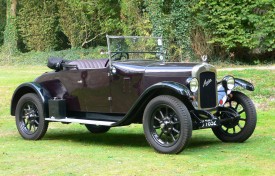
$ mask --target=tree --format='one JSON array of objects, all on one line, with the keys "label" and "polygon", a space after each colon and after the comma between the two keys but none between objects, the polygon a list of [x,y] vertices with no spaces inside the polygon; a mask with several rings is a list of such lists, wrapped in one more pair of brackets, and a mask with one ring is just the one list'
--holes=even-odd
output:
[{"label": "tree", "polygon": [[119,17],[120,11],[120,5],[118,0],[77,0],[73,1],[69,0],[62,1],[58,1],[58,11],[59,25],[63,33],[67,36],[69,41],[72,48],[88,47],[97,45],[106,44],[105,38],[104,34],[110,33],[117,34],[120,29],[120,21]]},{"label": "tree", "polygon": [[146,0],[147,8],[149,15],[153,28],[153,36],[163,36],[164,40],[166,44],[165,48],[167,52],[168,59],[171,61],[176,61],[189,60],[191,56],[192,50],[191,52],[190,30],[191,26],[190,19],[190,0]]},{"label": "tree", "polygon": [[17,31],[16,17],[17,7],[17,0],[7,0],[7,17],[5,29],[4,34],[4,42],[3,51],[6,52],[11,55],[15,54],[18,51],[17,46],[17,38],[18,40]]},{"label": "tree", "polygon": [[120,0],[121,8],[120,16],[121,20],[121,25],[123,30],[123,34],[126,35],[148,36],[151,34],[152,30],[152,26],[149,17],[144,0]]},{"label": "tree", "polygon": [[55,0],[46,0],[42,2],[39,0],[20,0],[20,8],[18,13],[17,20],[18,30],[23,42],[28,50],[43,51],[49,51],[55,49],[57,46],[57,39],[56,34],[57,28],[56,5]]},{"label": "tree", "polygon": [[6,22],[6,1],[4,0],[0,0],[0,47],[3,44],[4,40],[4,36],[3,36],[5,28]]},{"label": "tree", "polygon": [[208,42],[224,47],[227,51],[234,52],[238,52],[244,49],[251,52],[252,51],[256,52],[261,53],[269,51],[270,52],[275,49],[275,39],[274,41],[275,33],[274,31],[275,27],[275,13],[274,9],[275,7],[274,0],[257,0],[235,1],[206,0],[199,0],[196,4],[193,9],[195,18],[194,19],[195,23],[205,29],[211,32],[211,38]]}]

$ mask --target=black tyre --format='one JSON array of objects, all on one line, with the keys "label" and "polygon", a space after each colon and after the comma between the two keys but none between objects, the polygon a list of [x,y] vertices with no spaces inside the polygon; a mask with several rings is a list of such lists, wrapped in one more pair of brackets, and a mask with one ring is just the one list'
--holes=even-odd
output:
[{"label": "black tyre", "polygon": [[15,113],[16,117],[16,122],[17,128],[20,134],[24,139],[31,140],[38,140],[42,138],[45,134],[47,130],[48,126],[48,121],[45,121],[43,105],[41,101],[37,95],[32,93],[28,93],[21,97],[17,104]]},{"label": "black tyre", "polygon": [[[256,110],[254,105],[250,98],[249,98],[244,94],[240,92],[232,92],[232,98],[231,98],[225,103],[225,107],[228,107],[232,109],[237,112],[241,116],[237,117],[236,117],[232,120],[225,123],[221,126],[220,127],[216,127],[212,129],[217,138],[224,142],[243,142],[249,138],[252,134],[253,133],[256,126],[257,119]],[[221,113],[220,118],[227,117]]]},{"label": "black tyre", "polygon": [[159,153],[174,154],[181,152],[187,145],[191,137],[192,133],[192,123],[190,115],[185,105],[178,99],[174,97],[166,95],[162,95],[155,98],[150,101],[146,107],[144,112],[143,119],[143,125],[145,136],[149,144]]},{"label": "black tyre", "polygon": [[106,126],[99,126],[95,125],[85,124],[86,128],[92,133],[104,133],[108,131],[109,131],[110,127]]}]

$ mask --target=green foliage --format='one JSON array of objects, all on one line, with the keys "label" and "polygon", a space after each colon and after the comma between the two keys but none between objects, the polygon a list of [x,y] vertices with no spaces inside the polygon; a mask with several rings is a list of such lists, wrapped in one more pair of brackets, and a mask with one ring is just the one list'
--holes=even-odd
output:
[{"label": "green foliage", "polygon": [[275,47],[275,30],[275,10],[274,12],[275,5],[274,0],[247,0],[239,1],[203,0],[199,0],[193,9],[197,24],[205,28],[212,33],[212,38],[209,42],[217,44],[222,46],[229,50],[240,47],[245,47],[256,50],[258,52],[272,51]]},{"label": "green foliage", "polygon": [[122,0],[120,1],[121,5],[121,15],[120,13],[121,19],[121,25],[123,30],[123,34],[126,35],[148,36],[151,34],[152,30],[151,22],[150,21],[148,11],[146,11],[146,8],[144,0]]},{"label": "green foliage", "polygon": [[[121,12],[120,1],[122,0],[94,0],[96,3],[96,10],[97,12],[95,18],[94,16],[95,21],[99,24],[100,28],[95,29],[96,33],[99,33],[99,30],[101,33],[105,33],[114,35],[118,35],[122,30],[121,31],[120,20],[120,10]],[[105,37],[104,35],[104,39],[105,41]],[[103,43],[106,44],[106,42]]]},{"label": "green foliage", "polygon": [[3,52],[8,55],[13,55],[18,52],[17,45],[17,41],[18,37],[17,32],[17,27],[16,18],[15,16],[11,14],[11,0],[7,0],[6,2],[7,6],[7,17],[5,29],[4,34],[4,45],[2,49]]},{"label": "green foliage", "polygon": [[190,6],[189,8],[191,2],[188,0],[146,0],[148,6],[147,8],[149,12],[150,19],[152,23],[153,27],[153,34],[156,36],[164,36],[165,43],[169,43],[165,47],[168,53],[167,54],[170,61],[181,61],[186,59],[190,59],[192,51],[191,49],[190,32],[191,25],[190,20]]},{"label": "green foliage", "polygon": [[0,47],[3,44],[4,40],[4,31],[6,23],[6,1],[4,0],[0,0]]},{"label": "green foliage", "polygon": [[40,0],[34,0],[30,1],[26,0],[20,0],[20,9],[18,13],[18,29],[20,33],[24,43],[28,50],[42,51],[46,51],[51,50],[57,47],[56,28],[57,28],[56,23],[57,22],[55,0],[46,0],[42,2],[42,4]]},{"label": "green foliage", "polygon": [[[59,22],[61,29],[68,38],[70,42],[72,48],[76,48],[81,47],[83,42],[88,39],[92,34],[93,36],[92,29],[92,23],[90,23],[89,15],[93,14],[95,10],[95,7],[89,4],[83,3],[80,1],[73,1],[67,0],[65,1],[58,1],[58,8]],[[96,25],[93,26],[96,27]]]},{"label": "green foliage", "polygon": [[154,36],[160,37],[158,36],[163,36],[164,31],[163,26],[163,21],[165,21],[164,16],[162,12],[162,8],[163,2],[162,0],[146,0],[147,9],[148,11],[150,20],[152,24],[153,30],[152,32]]},{"label": "green foliage", "polygon": [[173,34],[176,41],[176,42],[180,48],[183,53],[183,55],[180,55],[186,58],[191,57],[191,50],[190,31],[191,27],[190,18],[190,7],[189,9],[190,4],[190,0],[174,0],[173,4],[172,5],[172,10],[171,14],[172,18],[172,23],[174,24],[174,28],[172,30],[172,34]]},{"label": "green foliage", "polygon": [[59,23],[62,31],[68,38],[70,42],[72,48],[76,48],[83,47],[88,44],[92,42],[102,35],[112,31],[113,32],[118,30],[119,26],[119,9],[118,2],[116,1],[101,0],[97,1],[93,0],[94,1],[84,0],[78,0],[74,1],[66,0],[64,1],[58,1],[58,7]]},{"label": "green foliage", "polygon": [[21,51],[41,51],[56,50],[72,48],[86,48],[106,45],[106,39],[105,34],[118,35],[163,36],[167,58],[170,61],[188,61],[205,54],[209,55],[212,60],[218,60],[226,58],[230,62],[246,61],[248,63],[257,63],[268,58],[269,61],[275,58],[275,5],[274,0],[247,0],[237,1],[215,0],[100,0],[42,0],[34,0],[30,1],[26,0],[18,0],[17,16],[6,16],[10,11],[11,0],[0,0],[0,46],[5,40],[5,46],[1,50],[8,54],[17,53],[17,47]]}]

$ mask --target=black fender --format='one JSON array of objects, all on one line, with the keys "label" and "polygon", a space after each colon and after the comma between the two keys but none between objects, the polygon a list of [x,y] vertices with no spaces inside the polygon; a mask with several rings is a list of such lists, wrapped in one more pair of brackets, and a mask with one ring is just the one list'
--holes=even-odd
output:
[{"label": "black fender", "polygon": [[170,81],[166,81],[164,82],[160,82],[153,85],[147,88],[139,97],[121,121],[117,122],[114,126],[119,126],[131,124],[133,122],[138,118],[142,118],[143,112],[143,111],[150,100],[155,97],[159,95],[173,95],[183,101],[189,99],[191,95],[190,91],[186,86],[179,83],[174,82]]},{"label": "black fender", "polygon": [[[238,87],[241,87],[245,89],[250,91],[254,91],[254,86],[249,82],[245,80],[237,78],[233,78],[235,79],[235,88],[234,86],[233,90]],[[218,102],[220,102],[220,100],[225,99],[223,100],[224,104],[226,99],[225,98],[225,96],[226,96],[232,92],[230,91],[226,93],[225,90],[221,84],[218,87]]]},{"label": "black fender", "polygon": [[237,78],[235,78],[235,87],[239,87],[238,86],[250,91],[254,91],[254,86],[249,82],[245,80]]},{"label": "black fender", "polygon": [[[18,102],[20,98],[24,95],[28,93],[34,93],[38,95],[38,96],[41,100],[44,106],[44,110],[48,109],[48,99],[52,98],[51,97],[48,91],[42,86],[38,83],[34,82],[27,82],[29,83],[24,83],[18,86],[14,92],[14,93],[11,100],[11,115],[14,116],[15,116],[15,110]],[[48,114],[47,110],[46,112],[45,110],[46,115]]]}]

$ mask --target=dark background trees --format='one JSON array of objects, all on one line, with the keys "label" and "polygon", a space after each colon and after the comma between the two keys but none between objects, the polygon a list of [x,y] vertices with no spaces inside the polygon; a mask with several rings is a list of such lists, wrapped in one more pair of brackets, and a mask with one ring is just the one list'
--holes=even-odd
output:
[{"label": "dark background trees", "polygon": [[6,20],[6,1],[4,0],[0,0],[0,11],[1,9],[0,14],[0,45],[3,45],[4,39],[4,34],[3,32],[5,28]]},{"label": "dark background trees", "polygon": [[168,57],[170,61],[178,61],[191,60],[201,55],[206,54],[213,58],[218,58],[230,60],[242,60],[248,62],[253,62],[258,60],[274,59],[275,39],[275,5],[274,0],[247,0],[237,1],[215,0],[103,0],[34,0],[30,1],[26,0],[0,0],[0,44],[2,52],[8,52],[9,54],[21,52],[62,50],[72,48],[88,48],[106,45],[105,34],[118,35],[143,35],[163,36]]}]

